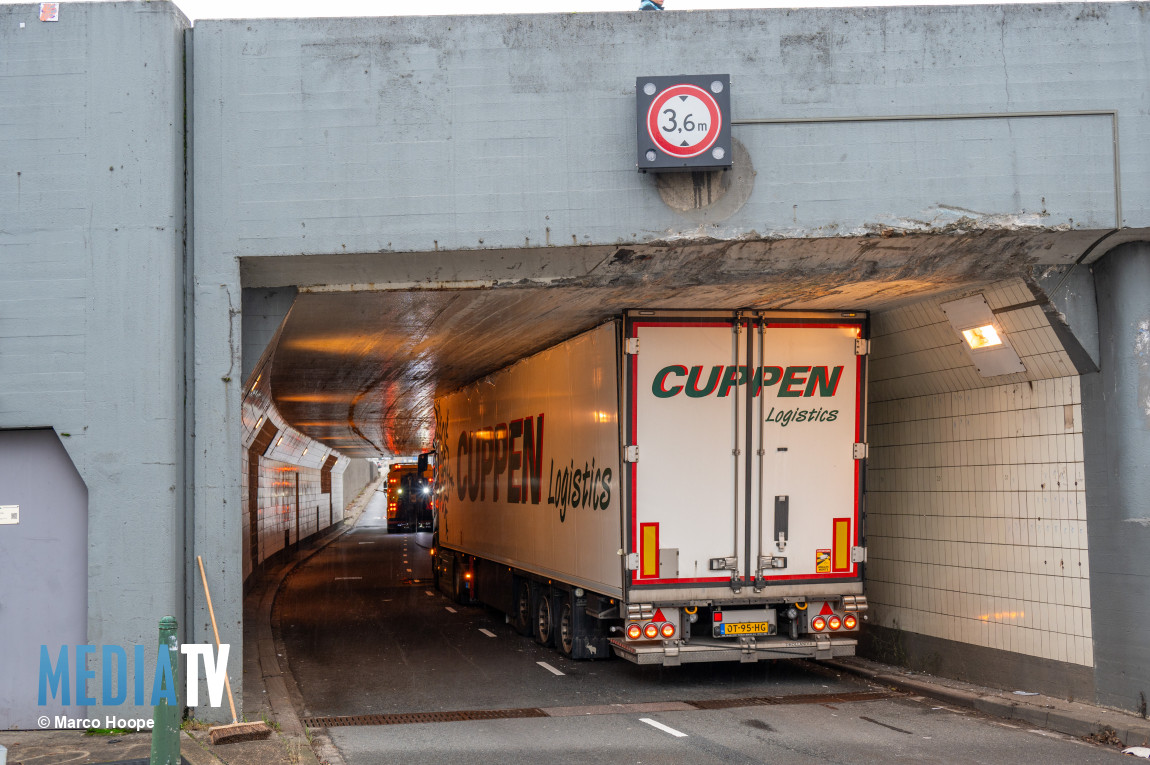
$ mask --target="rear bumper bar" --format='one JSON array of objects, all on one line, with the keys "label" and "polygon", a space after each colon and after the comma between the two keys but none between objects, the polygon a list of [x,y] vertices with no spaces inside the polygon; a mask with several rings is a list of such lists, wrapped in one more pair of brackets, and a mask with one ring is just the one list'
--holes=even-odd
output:
[{"label": "rear bumper bar", "polygon": [[687,663],[725,661],[754,662],[763,660],[804,658],[827,659],[855,655],[857,640],[853,638],[821,636],[816,638],[794,640],[774,637],[736,641],[702,638],[694,638],[687,644],[679,644],[674,641],[646,643],[630,643],[620,638],[611,638],[610,643],[615,654],[636,664],[674,666]]}]

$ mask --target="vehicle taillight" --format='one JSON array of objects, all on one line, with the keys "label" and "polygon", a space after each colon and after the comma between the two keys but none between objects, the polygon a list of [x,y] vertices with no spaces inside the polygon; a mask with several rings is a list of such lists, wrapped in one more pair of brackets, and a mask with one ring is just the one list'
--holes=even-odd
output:
[{"label": "vehicle taillight", "polygon": [[852,630],[856,628],[857,624],[857,618],[853,615],[849,614],[844,617],[843,622],[845,629]]},{"label": "vehicle taillight", "polygon": [[644,628],[644,634],[647,639],[656,639],[659,633],[658,628],[654,623],[648,623]]},{"label": "vehicle taillight", "polygon": [[820,632],[824,630],[826,626],[826,621],[823,617],[819,616],[812,620],[811,625],[812,629],[816,631]]},{"label": "vehicle taillight", "polygon": [[627,627],[627,635],[630,640],[638,640],[642,634],[642,630],[638,624],[632,623]]},{"label": "vehicle taillight", "polygon": [[836,615],[829,618],[829,625],[830,629],[834,630],[838,630],[841,626],[841,622],[840,618]]},{"label": "vehicle taillight", "polygon": [[663,638],[669,639],[673,637],[675,633],[675,628],[673,624],[668,622],[669,623],[664,623],[660,631]]},{"label": "vehicle taillight", "polygon": [[716,624],[722,622],[723,617],[721,611],[715,611],[713,614],[713,620]]}]

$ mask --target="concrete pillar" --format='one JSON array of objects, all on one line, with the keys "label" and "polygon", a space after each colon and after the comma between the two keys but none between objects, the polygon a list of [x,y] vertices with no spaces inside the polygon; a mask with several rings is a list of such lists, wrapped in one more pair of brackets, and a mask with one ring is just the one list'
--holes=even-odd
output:
[{"label": "concrete pillar", "polygon": [[1096,695],[1098,703],[1145,712],[1150,693],[1150,652],[1146,651],[1150,634],[1150,369],[1150,242],[1137,242],[1119,246],[1094,265],[1098,307],[1100,372],[1082,377],[1092,627],[1093,631]]}]

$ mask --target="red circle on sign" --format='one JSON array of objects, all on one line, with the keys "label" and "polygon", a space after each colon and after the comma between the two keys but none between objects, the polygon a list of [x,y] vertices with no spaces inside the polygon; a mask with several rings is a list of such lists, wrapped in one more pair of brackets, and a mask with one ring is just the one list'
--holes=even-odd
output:
[{"label": "red circle on sign", "polygon": [[[722,127],[722,116],[716,100],[703,88],[687,84],[679,84],[666,89],[652,101],[647,118],[648,135],[658,148],[665,153],[678,158],[689,158],[701,154],[711,147],[717,139]],[[702,116],[693,113],[700,103],[707,113],[705,123]],[[681,111],[675,107],[686,108]]]}]

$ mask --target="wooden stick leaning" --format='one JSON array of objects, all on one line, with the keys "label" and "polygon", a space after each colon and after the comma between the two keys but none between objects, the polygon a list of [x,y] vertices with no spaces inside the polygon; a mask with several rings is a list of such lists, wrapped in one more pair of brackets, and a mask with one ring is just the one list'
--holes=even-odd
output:
[{"label": "wooden stick leaning", "polygon": [[[271,736],[271,728],[264,722],[249,722],[239,723],[237,715],[234,700],[229,678],[225,668],[225,682],[233,723],[226,725],[209,728],[209,739],[213,745],[224,743],[234,743],[239,741],[264,739]],[[197,560],[218,652],[221,644],[209,589],[201,556],[197,556]]]}]

